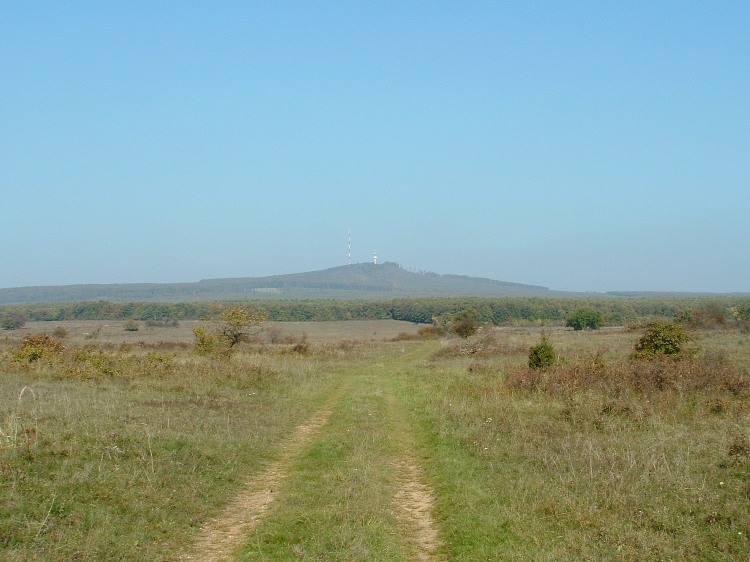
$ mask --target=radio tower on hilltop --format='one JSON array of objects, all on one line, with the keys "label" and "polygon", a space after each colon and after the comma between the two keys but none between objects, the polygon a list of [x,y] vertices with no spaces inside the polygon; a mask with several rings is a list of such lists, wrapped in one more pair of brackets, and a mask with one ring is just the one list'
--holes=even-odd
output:
[{"label": "radio tower on hilltop", "polygon": [[374,250],[373,255],[373,262],[376,266],[377,264],[377,260],[378,260],[377,256],[377,252],[378,251]]},{"label": "radio tower on hilltop", "polygon": [[351,231],[349,228],[348,235],[348,263],[350,266],[352,262],[351,259]]}]

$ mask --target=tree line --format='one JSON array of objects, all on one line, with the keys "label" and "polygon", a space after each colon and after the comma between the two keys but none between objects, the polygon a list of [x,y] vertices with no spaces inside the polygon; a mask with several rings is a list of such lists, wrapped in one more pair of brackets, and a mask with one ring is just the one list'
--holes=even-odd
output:
[{"label": "tree line", "polygon": [[150,321],[154,323],[214,318],[233,307],[242,306],[248,309],[262,311],[270,321],[325,321],[389,319],[428,324],[437,318],[454,315],[466,309],[472,309],[480,323],[498,325],[563,325],[580,309],[595,311],[600,325],[622,325],[649,317],[662,317],[670,319],[694,318],[697,311],[714,310],[718,316],[732,314],[750,317],[750,296],[722,296],[717,297],[665,298],[572,298],[518,297],[495,298],[487,297],[449,297],[403,298],[387,300],[293,300],[198,302],[114,302],[102,300],[71,303],[60,303],[9,305],[0,307],[0,318],[24,319],[30,321],[111,320],[127,320]]}]

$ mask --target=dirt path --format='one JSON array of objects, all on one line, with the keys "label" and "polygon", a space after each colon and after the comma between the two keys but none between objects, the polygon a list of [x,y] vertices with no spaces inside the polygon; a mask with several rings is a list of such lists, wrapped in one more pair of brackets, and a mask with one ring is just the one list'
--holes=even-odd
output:
[{"label": "dirt path", "polygon": [[[423,470],[412,453],[415,449],[416,438],[406,418],[406,414],[403,407],[396,398],[393,383],[394,374],[386,374],[383,378],[384,389],[394,427],[394,438],[399,444],[399,457],[396,463],[398,486],[394,499],[395,510],[402,532],[404,540],[410,550],[414,560],[425,561],[438,560],[436,553],[441,543],[439,538],[437,525],[432,515],[434,499],[434,494],[425,481]],[[395,370],[397,376],[400,369],[415,361],[414,357],[405,359]]]},{"label": "dirt path", "polygon": [[[317,438],[331,415],[337,402],[342,399],[358,375],[354,373],[329,400],[326,405],[303,424],[282,444],[280,458],[251,480],[239,494],[235,496],[221,513],[202,528],[195,542],[179,559],[187,561],[213,562],[231,560],[269,509],[285,479],[289,476],[294,459]],[[400,532],[407,551],[408,560],[430,561],[438,559],[436,553],[441,545],[438,534],[438,528],[432,516],[434,495],[425,482],[423,470],[413,453],[416,439],[403,406],[397,398],[393,381],[400,371],[411,366],[421,355],[413,353],[378,365],[372,371],[388,404],[388,415],[397,452],[392,462],[397,484],[392,501]]]},{"label": "dirt path", "polygon": [[413,458],[402,457],[398,464],[399,486],[394,499],[397,517],[404,531],[405,541],[411,548],[416,560],[427,561],[436,559],[435,552],[440,544],[437,527],[432,516],[433,495],[430,489],[424,484],[421,470]]},{"label": "dirt path", "polygon": [[326,422],[332,413],[330,407],[320,410],[304,423],[297,427],[291,437],[286,440],[281,447],[281,458],[248,483],[243,491],[233,498],[224,510],[201,529],[197,539],[188,552],[180,557],[179,560],[202,562],[216,562],[233,559],[232,555],[244,542],[249,534],[266,512],[273,501],[288,471],[287,467],[293,457],[301,451],[305,445],[312,441],[316,433]]}]

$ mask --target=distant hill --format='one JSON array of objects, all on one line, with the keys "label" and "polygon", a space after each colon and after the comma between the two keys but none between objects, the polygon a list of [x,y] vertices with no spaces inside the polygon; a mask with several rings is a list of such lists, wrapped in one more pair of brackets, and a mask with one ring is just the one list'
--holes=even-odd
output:
[{"label": "distant hill", "polygon": [[364,263],[341,266],[313,272],[257,277],[202,280],[191,283],[98,284],[10,288],[0,289],[0,304],[17,304],[41,302],[70,302],[100,300],[117,301],[155,301],[160,302],[220,300],[313,299],[367,299],[413,297],[444,297],[467,296],[494,297],[569,297],[585,295],[580,293],[553,291],[545,287],[466,276],[407,271],[397,264],[388,262],[381,264]]}]

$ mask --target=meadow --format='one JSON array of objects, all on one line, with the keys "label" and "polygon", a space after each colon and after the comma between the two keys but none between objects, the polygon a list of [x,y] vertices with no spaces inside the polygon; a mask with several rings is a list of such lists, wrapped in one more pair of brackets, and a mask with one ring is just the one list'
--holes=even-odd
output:
[{"label": "meadow", "polygon": [[[485,328],[470,338],[421,338],[415,325],[397,321],[280,323],[226,357],[198,356],[192,346],[192,324],[126,331],[124,323],[27,323],[23,330],[3,333],[0,353],[0,558],[13,560],[747,560],[750,529],[750,333],[729,325],[694,331],[690,356],[681,360],[636,361],[631,356],[639,329],[615,328],[578,332],[558,327],[544,329],[557,354],[557,365],[542,373],[527,368],[529,348],[540,340],[541,328]],[[23,352],[22,337],[31,334],[49,334],[36,349]]]}]

